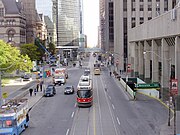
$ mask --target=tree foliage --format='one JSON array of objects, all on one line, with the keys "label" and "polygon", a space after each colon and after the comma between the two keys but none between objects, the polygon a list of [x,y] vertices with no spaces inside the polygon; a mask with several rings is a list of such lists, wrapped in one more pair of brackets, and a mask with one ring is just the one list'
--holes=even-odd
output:
[{"label": "tree foliage", "polygon": [[56,50],[56,47],[55,46],[51,41],[48,46],[49,46],[49,53],[50,51],[52,55],[54,55]]},{"label": "tree foliage", "polygon": [[46,50],[45,44],[45,40],[40,40],[38,37],[37,39],[36,37],[35,42],[34,44],[38,47],[37,51],[41,54],[39,56],[42,61],[42,57],[45,56],[45,48]]},{"label": "tree foliage", "polygon": [[24,55],[28,55],[29,57],[32,61],[39,60],[41,59],[40,55],[41,57],[39,50],[38,52],[38,47],[36,45],[32,44],[24,44],[20,46],[21,54]]},{"label": "tree foliage", "polygon": [[13,47],[10,45],[1,40],[0,41],[0,71],[12,72],[13,71],[19,69],[19,70],[30,71],[30,68],[31,70],[33,65],[30,59],[27,55],[21,55],[19,50],[17,48]]}]

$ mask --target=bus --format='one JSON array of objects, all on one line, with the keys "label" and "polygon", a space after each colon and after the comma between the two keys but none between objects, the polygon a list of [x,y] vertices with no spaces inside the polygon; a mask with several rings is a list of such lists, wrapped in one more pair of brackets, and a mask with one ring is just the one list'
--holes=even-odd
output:
[{"label": "bus", "polygon": [[99,63],[95,63],[94,66],[94,75],[100,75],[101,73],[101,68]]},{"label": "bus", "polygon": [[91,79],[87,79],[86,77],[86,79],[82,79],[82,76],[78,84],[77,89],[77,103],[78,107],[88,107],[92,106],[93,102],[93,93],[92,88],[93,90],[92,81]]},{"label": "bus", "polygon": [[13,99],[8,102],[0,107],[0,135],[20,135],[29,125],[29,118],[28,111],[29,113],[28,104],[28,99]]}]

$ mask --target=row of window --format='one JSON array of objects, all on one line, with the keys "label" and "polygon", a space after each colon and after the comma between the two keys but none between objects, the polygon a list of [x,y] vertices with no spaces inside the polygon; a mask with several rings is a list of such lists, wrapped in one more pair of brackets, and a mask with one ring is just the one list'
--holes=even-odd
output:
[{"label": "row of window", "polygon": [[15,25],[16,23],[17,22],[13,19],[11,19],[5,20],[1,19],[0,21],[0,25]]},{"label": "row of window", "polygon": [[[130,20],[132,20],[131,27],[134,28],[136,26],[135,17],[134,17]],[[144,17],[140,17],[139,20],[140,20],[140,24],[144,23]],[[152,18],[153,17],[148,17],[148,20],[151,20]]]},{"label": "row of window", "polygon": [[[144,11],[144,5],[140,5],[139,11]],[[152,5],[148,5],[148,9],[147,7],[148,11],[152,11]],[[168,9],[167,4],[164,8],[164,11],[168,11]],[[160,11],[160,7],[158,7],[160,6],[156,7],[156,11]],[[132,7],[132,11],[136,11],[136,8],[134,7]]]}]

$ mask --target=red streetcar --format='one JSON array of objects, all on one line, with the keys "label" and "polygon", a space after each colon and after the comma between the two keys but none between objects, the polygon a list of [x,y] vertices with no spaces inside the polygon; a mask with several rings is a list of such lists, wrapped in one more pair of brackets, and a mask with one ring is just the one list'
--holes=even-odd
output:
[{"label": "red streetcar", "polygon": [[90,76],[82,76],[80,79],[79,84],[78,82],[77,93],[77,105],[80,107],[87,107],[85,106],[89,107],[92,106],[93,101],[93,97],[92,84],[92,80],[88,77]]},{"label": "red streetcar", "polygon": [[85,107],[88,106],[86,107],[90,106],[88,107],[92,106],[93,100],[93,94],[92,89],[80,88],[82,89],[78,89],[77,92],[77,105],[80,107]]}]

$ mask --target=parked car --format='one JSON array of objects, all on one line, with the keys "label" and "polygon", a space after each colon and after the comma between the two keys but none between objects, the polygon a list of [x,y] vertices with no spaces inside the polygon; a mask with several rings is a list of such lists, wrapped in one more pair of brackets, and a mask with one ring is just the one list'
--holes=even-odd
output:
[{"label": "parked car", "polygon": [[44,96],[46,97],[50,96],[54,96],[56,93],[56,89],[53,84],[49,84],[44,91]]},{"label": "parked car", "polygon": [[66,86],[64,92],[64,94],[73,94],[74,92],[74,87],[72,86]]},{"label": "parked car", "polygon": [[32,80],[31,75],[32,74],[24,74],[22,77],[23,81],[31,81]]}]

